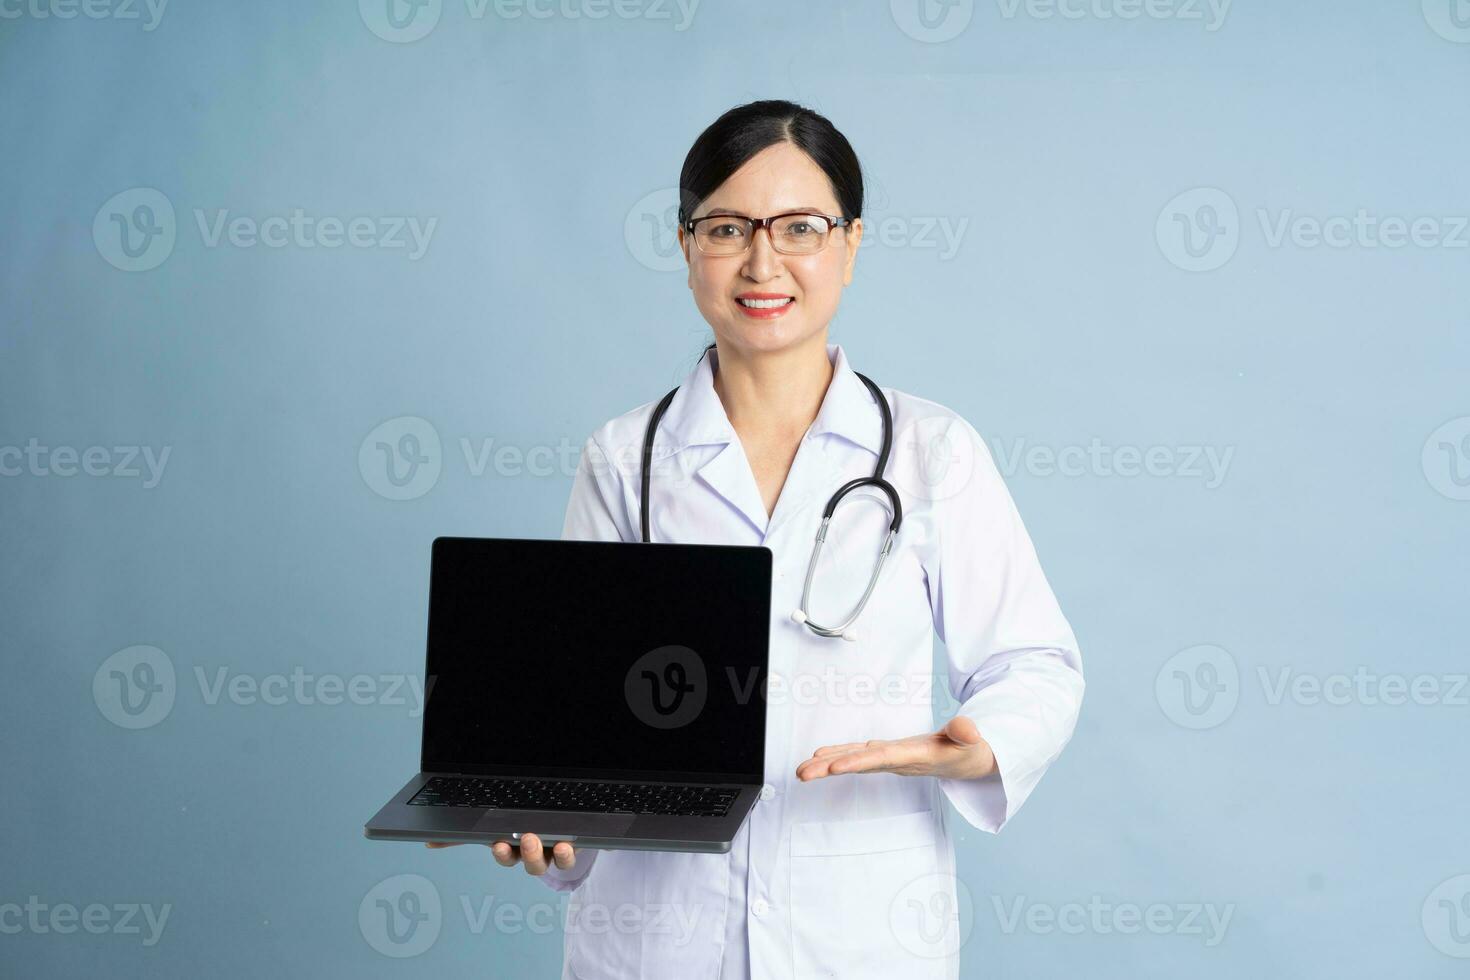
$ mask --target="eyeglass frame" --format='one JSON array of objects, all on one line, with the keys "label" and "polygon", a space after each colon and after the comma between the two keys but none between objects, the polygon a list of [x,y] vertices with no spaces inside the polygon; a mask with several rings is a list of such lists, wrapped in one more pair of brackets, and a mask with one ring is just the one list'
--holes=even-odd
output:
[{"label": "eyeglass frame", "polygon": [[[756,236],[762,228],[766,229],[768,238],[774,250],[783,255],[796,255],[817,254],[829,247],[831,233],[838,228],[849,228],[855,219],[842,216],[825,214],[815,211],[793,210],[762,218],[757,218],[737,213],[723,214],[708,214],[682,222],[683,229],[694,238],[696,249],[702,254],[712,254],[718,257],[728,257],[748,253]],[[830,223],[822,248],[810,253],[798,252],[786,252],[780,249],[770,231],[771,223],[777,219],[796,215],[819,217]],[[694,227],[698,222],[719,218],[739,218],[751,224],[750,236],[745,248],[738,252],[731,252],[723,255],[707,252],[699,246]]]}]

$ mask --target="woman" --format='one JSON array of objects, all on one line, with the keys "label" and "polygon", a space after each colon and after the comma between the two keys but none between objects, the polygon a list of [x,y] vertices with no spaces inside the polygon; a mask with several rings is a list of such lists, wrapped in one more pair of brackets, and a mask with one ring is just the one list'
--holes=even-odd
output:
[{"label": "woman", "polygon": [[[862,175],[852,147],[825,117],[787,101],[760,101],[727,111],[698,138],[682,167],[679,237],[695,302],[716,336],[657,421],[647,514],[652,541],[765,545],[774,556],[766,771],[769,781],[728,854],[580,851],[560,841],[548,855],[534,835],[491,846],[500,865],[518,864],[570,897],[564,978],[954,977],[965,931],[958,913],[953,849],[938,792],[973,826],[995,833],[1012,817],[1071,736],[1084,690],[1078,649],[990,455],[972,425],[941,405],[886,387],[894,437],[884,473],[900,494],[903,520],[870,599],[847,640],[815,633],[811,624],[842,622],[861,598],[892,517],[887,496],[868,485],[842,498],[820,555],[808,608],[801,593],[824,503],[847,480],[872,475],[882,447],[883,410],[827,333],[862,240]],[[641,456],[652,400],[602,425],[585,444],[565,520],[563,538],[641,541]],[[935,731],[930,687],[934,632],[945,642],[947,679],[960,711]]]}]

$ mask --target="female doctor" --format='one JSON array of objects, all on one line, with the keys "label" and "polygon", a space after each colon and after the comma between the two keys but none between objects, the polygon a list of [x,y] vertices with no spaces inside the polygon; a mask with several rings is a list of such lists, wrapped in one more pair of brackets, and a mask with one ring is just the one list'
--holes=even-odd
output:
[{"label": "female doctor", "polygon": [[[534,835],[491,845],[497,863],[522,866],[558,891],[571,891],[566,921],[564,978],[954,978],[968,930],[940,791],[971,825],[994,834],[1012,818],[1072,735],[1084,688],[1077,642],[1043,574],[1029,537],[984,443],[970,423],[942,405],[879,384],[891,418],[891,446],[882,474],[898,496],[902,519],[857,622],[845,624],[864,593],[896,513],[887,490],[873,482],[855,487],[839,500],[805,590],[816,537],[830,496],[850,480],[872,476],[884,453],[884,408],[827,331],[851,280],[862,233],[862,175],[852,147],[825,117],[790,102],[762,100],[727,111],[701,134],[682,165],[679,237],[695,303],[716,337],[656,420],[649,466],[648,540],[767,546],[774,552],[765,787],[728,854],[581,850],[560,841],[548,855]],[[642,453],[656,398],[600,426],[585,443],[565,519],[563,538],[643,541]],[[945,677],[959,712],[936,730],[930,683],[935,632],[946,649]],[[895,343],[910,342],[896,323]]]}]

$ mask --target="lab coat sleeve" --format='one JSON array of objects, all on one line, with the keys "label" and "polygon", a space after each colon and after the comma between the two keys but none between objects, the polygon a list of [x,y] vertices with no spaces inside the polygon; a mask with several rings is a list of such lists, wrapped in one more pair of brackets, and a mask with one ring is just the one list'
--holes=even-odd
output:
[{"label": "lab coat sleeve", "polygon": [[[625,533],[626,520],[616,516],[626,513],[620,503],[622,499],[619,474],[613,465],[613,459],[605,453],[594,435],[585,442],[574,478],[561,536],[563,540],[591,540],[608,541],[631,540]],[[587,877],[596,861],[599,851],[577,848],[574,868],[560,870],[551,861],[541,880],[556,891],[572,891]]]},{"label": "lab coat sleeve", "polygon": [[938,779],[939,785],[959,813],[976,828],[995,834],[1012,818],[1072,736],[1085,688],[1078,644],[1045,577],[1021,518],[981,436],[964,418],[954,418],[946,431],[957,458],[974,460],[971,472],[953,491],[934,502],[937,544],[930,574],[930,600],[936,630],[946,648],[948,689],[959,704],[958,713],[970,717],[995,754],[998,772],[980,779]]}]

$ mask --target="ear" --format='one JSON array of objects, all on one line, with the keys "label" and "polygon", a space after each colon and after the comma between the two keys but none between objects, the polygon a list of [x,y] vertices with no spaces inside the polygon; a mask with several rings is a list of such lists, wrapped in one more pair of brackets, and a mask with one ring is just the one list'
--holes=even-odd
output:
[{"label": "ear", "polygon": [[863,232],[862,218],[855,218],[850,226],[844,229],[847,253],[845,262],[843,284],[845,286],[851,283],[855,264]]},{"label": "ear", "polygon": [[679,247],[686,260],[686,268],[689,270],[686,278],[686,284],[688,288],[693,289],[692,272],[692,263],[690,259],[689,248],[690,244],[685,230],[681,225],[676,228],[676,235]]}]

